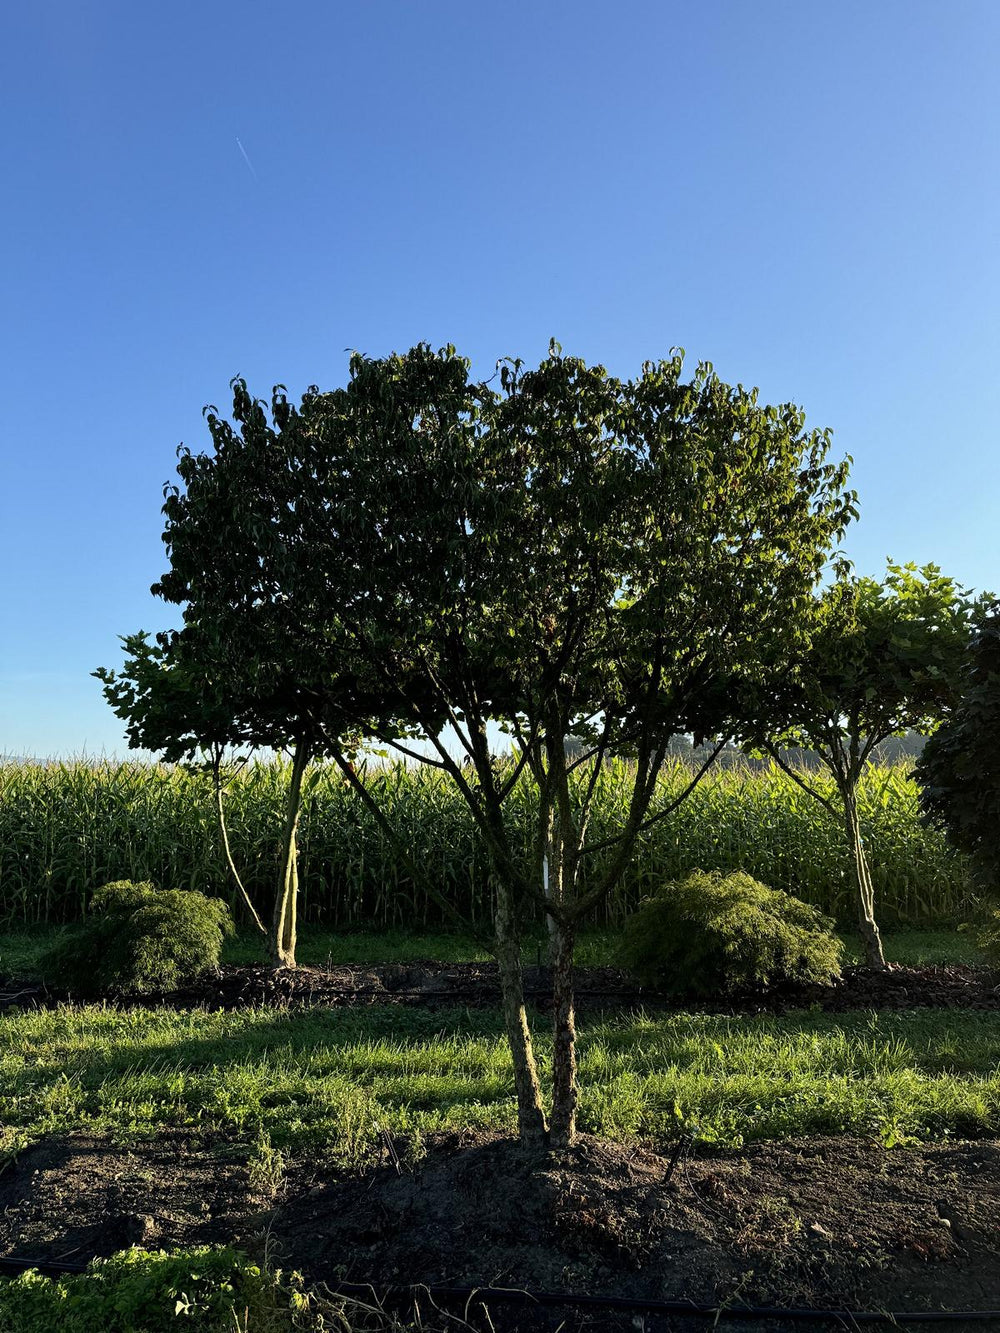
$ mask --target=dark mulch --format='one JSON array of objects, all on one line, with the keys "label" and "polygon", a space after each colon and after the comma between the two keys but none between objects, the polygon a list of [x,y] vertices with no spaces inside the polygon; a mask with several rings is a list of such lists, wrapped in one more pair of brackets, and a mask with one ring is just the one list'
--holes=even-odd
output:
[{"label": "dark mulch", "polygon": [[[1000,976],[994,970],[970,965],[895,965],[883,974],[862,966],[847,967],[841,979],[830,986],[785,986],[733,995],[722,1001],[669,996],[636,987],[623,972],[609,967],[576,969],[577,1000],[580,1010],[616,1007],[730,1013],[778,1013],[813,1007],[830,1012],[864,1009],[955,1008],[1000,1011]],[[446,963],[423,961],[406,964],[350,964],[277,971],[260,965],[224,966],[221,972],[182,989],[142,999],[141,1004],[232,1009],[261,1004],[342,1006],[391,1003],[403,1005],[496,1005],[499,995],[496,965],[489,963]],[[0,984],[0,1007],[49,1005],[77,997],[38,986]],[[531,1002],[544,1009],[551,993],[551,969],[533,966],[525,969],[525,992]]]},{"label": "dark mulch", "polygon": [[[48,1142],[24,1153],[0,1173],[0,1254],[81,1260],[135,1243],[154,1248],[231,1241],[256,1254],[267,1244],[271,1259],[320,1283],[370,1282],[380,1291],[394,1284],[482,1285],[639,1298],[858,1309],[986,1309],[1000,1307],[1000,1142],[978,1141],[889,1150],[858,1140],[834,1138],[761,1145],[744,1153],[673,1160],[647,1148],[627,1147],[585,1137],[571,1150],[533,1157],[512,1140],[472,1133],[440,1137],[413,1170],[386,1163],[352,1175],[315,1163],[292,1165],[271,1202],[253,1190],[248,1172],[223,1144],[215,1153],[170,1135],[147,1147],[119,1148],[81,1135]],[[518,1314],[493,1312],[497,1329],[556,1327]],[[620,1327],[591,1314],[589,1327]]]},{"label": "dark mulch", "polygon": [[538,1159],[509,1139],[470,1134],[442,1139],[412,1173],[389,1165],[351,1180],[296,1179],[275,1219],[271,1234],[279,1252],[315,1279],[504,1286],[658,1299],[688,1299],[703,1305],[741,1299],[745,1304],[876,1309],[993,1308],[1000,1306],[1000,1143],[976,1142],[891,1150],[842,1137],[758,1146],[745,1154],[684,1160],[674,1166],[659,1153],[585,1137],[572,1149]]}]

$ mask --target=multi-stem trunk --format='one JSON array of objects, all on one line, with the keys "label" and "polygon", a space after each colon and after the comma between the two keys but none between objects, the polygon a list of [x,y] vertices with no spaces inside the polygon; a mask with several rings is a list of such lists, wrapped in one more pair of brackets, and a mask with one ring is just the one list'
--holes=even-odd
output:
[{"label": "multi-stem trunk", "polygon": [[565,721],[555,716],[545,743],[548,761],[549,792],[556,800],[551,804],[545,800],[544,821],[545,847],[545,897],[549,930],[549,954],[552,964],[552,1115],[549,1124],[549,1141],[554,1148],[569,1148],[576,1137],[576,1021],[573,1015],[573,947],[576,943],[576,918],[567,913],[567,895],[572,896],[576,880],[576,857],[580,844],[580,832],[574,816],[564,744]]},{"label": "multi-stem trunk", "polygon": [[550,1144],[557,1148],[569,1147],[575,1141],[577,1099],[573,966],[575,939],[575,918],[566,914],[567,892],[572,893],[575,879],[575,852],[579,842],[573,816],[561,733],[557,731],[558,744],[549,746],[550,765],[556,776],[556,808],[547,812],[546,825],[547,879],[546,886],[552,969],[553,1017],[552,1108],[550,1122]]},{"label": "multi-stem trunk", "polygon": [[858,915],[858,926],[866,963],[875,970],[884,970],[886,966],[880,934],[875,917],[874,904],[874,889],[861,831],[855,785],[845,781],[841,786],[841,796],[844,806],[845,828],[851,860],[851,870]]},{"label": "multi-stem trunk", "polygon": [[555,927],[555,955],[553,961],[553,1048],[552,1107],[550,1125],[550,1142],[553,1147],[570,1147],[576,1138],[576,1114],[578,1098],[576,1071],[573,975],[573,958],[575,939],[575,926],[559,921]]},{"label": "multi-stem trunk", "polygon": [[297,830],[300,812],[303,778],[310,756],[308,743],[303,740],[296,745],[286,801],[279,874],[269,946],[272,962],[275,967],[295,968],[296,962],[298,876],[297,867]]},{"label": "multi-stem trunk", "polygon": [[[545,829],[541,863],[543,901],[547,904],[551,902],[555,886],[551,874],[553,842],[553,836],[555,828],[553,810],[549,807],[545,816]],[[546,912],[546,922],[548,933],[548,960],[550,964],[555,965],[558,948],[557,928],[555,918],[551,913]]]},{"label": "multi-stem trunk", "polygon": [[506,1030],[511,1052],[518,1111],[518,1128],[521,1141],[530,1146],[539,1148],[545,1145],[547,1133],[538,1075],[524,1001],[519,939],[511,887],[501,873],[495,876],[495,917],[496,949]]}]

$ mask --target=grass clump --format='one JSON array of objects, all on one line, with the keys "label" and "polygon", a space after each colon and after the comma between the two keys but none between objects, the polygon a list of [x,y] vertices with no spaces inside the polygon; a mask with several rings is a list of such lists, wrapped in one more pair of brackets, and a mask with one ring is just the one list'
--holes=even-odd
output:
[{"label": "grass clump", "polygon": [[827,984],[840,974],[843,944],[833,932],[833,923],[813,907],[785,893],[767,887],[746,874],[696,871],[680,882],[668,883],[644,902],[626,922],[620,949],[621,962],[643,984],[677,994],[710,996],[783,982]]},{"label": "grass clump", "polygon": [[168,991],[218,968],[223,940],[234,932],[228,905],[195,891],[158,890],[151,884],[120,881],[103,886],[94,896],[86,921],[59,939],[41,963],[40,970],[47,980],[85,996],[109,993],[140,995]]}]

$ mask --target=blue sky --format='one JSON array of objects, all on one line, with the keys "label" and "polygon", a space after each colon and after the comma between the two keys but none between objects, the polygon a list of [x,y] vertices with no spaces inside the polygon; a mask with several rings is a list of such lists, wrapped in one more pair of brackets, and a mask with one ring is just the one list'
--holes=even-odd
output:
[{"label": "blue sky", "polygon": [[1000,586],[997,533],[1000,397],[1000,6],[993,0],[809,0],[505,4],[336,0],[148,4],[37,0],[8,13],[0,85],[5,207],[1,210],[4,404],[0,537],[0,752],[41,756],[123,751],[122,731],[88,672],[119,660],[117,635],[173,622],[147,589],[164,568],[159,509],[178,443],[207,445],[201,406],[226,403],[229,378],[243,373],[256,393],[344,382],[349,347],[375,355],[419,341],[452,342],[486,374],[502,354],[540,360],[550,339],[623,375],[678,345],[770,399],[802,403],[811,424],[833,428],[836,453],[851,453],[863,512],[846,545],[861,572],[880,573],[886,556],[935,562],[976,588]]}]

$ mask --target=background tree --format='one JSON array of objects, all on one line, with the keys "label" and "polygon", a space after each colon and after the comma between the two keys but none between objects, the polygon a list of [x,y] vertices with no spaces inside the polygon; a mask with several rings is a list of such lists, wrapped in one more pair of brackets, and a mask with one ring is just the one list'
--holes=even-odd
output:
[{"label": "background tree", "polygon": [[[235,665],[236,697],[271,698],[258,684],[286,663],[289,680],[309,698],[309,750],[323,749],[391,834],[391,822],[345,752],[346,731],[446,772],[464,798],[489,851],[495,906],[495,941],[523,1138],[568,1144],[575,1134],[576,1084],[572,959],[577,925],[616,885],[646,830],[673,809],[655,807],[656,779],[673,736],[731,730],[731,699],[719,685],[738,670],[747,678],[798,647],[799,625],[830,550],[855,510],[844,464],[828,464],[828,435],[806,431],[798,408],[761,406],[755,392],[727,386],[705,364],[685,383],[679,353],[625,383],[554,349],[535,371],[505,362],[497,386],[473,382],[461,357],[423,345],[377,362],[353,356],[349,384],[331,394],[309,390],[296,410],[275,390],[270,415],[234,381],[234,430],[209,411],[215,453],[180,458],[183,487],[165,506],[171,570],[157,586],[232,664],[247,649],[249,665]],[[546,1121],[521,984],[519,933],[527,911],[551,920],[555,939],[552,1122]],[[611,757],[631,754],[625,811],[618,827],[590,830],[594,799]],[[519,849],[509,816],[512,793],[527,775],[534,795],[534,847],[527,859]],[[502,762],[494,752],[497,726],[506,732],[514,755]],[[568,756],[571,736],[586,747]]]},{"label": "background tree", "polygon": [[223,765],[228,751],[255,745],[254,733],[241,725],[234,708],[235,698],[226,673],[202,663],[182,659],[182,648],[190,641],[175,633],[158,635],[154,642],[144,630],[122,639],[126,660],[119,672],[100,667],[93,673],[103,684],[105,697],[115,713],[125,721],[129,746],[158,754],[167,762],[182,762],[208,769],[212,778],[217,817],[227,865],[255,925],[266,936],[267,931],[233,861],[225,818]]},{"label": "background tree", "polygon": [[[858,924],[867,965],[880,970],[885,967],[869,861],[858,811],[857,786],[875,748],[888,739],[910,731],[929,735],[954,700],[955,680],[967,647],[974,601],[935,566],[899,565],[889,562],[884,580],[856,577],[845,571],[814,600],[808,620],[807,648],[788,670],[776,663],[754,705],[747,705],[747,715],[755,720],[742,739],[762,749],[843,825],[857,904]],[[833,776],[837,797],[833,801],[798,768],[788,762],[782,751],[797,745],[812,751]]]},{"label": "background tree", "polygon": [[[130,746],[160,754],[168,762],[202,763],[212,775],[218,822],[228,865],[258,928],[268,936],[269,953],[275,965],[294,967],[297,932],[297,830],[308,766],[323,744],[315,719],[317,696],[290,678],[287,670],[271,675],[265,671],[266,657],[260,638],[233,637],[228,643],[239,652],[212,654],[196,627],[191,623],[181,631],[162,635],[154,642],[144,632],[125,638],[126,662],[119,673],[101,668],[96,674],[104,682],[105,695],[115,712],[126,721]],[[277,881],[270,929],[264,926],[244,887],[230,852],[223,805],[223,767],[227,754],[263,749],[290,752],[292,758],[281,831]]]},{"label": "background tree", "polygon": [[931,736],[914,770],[920,788],[920,805],[925,818],[942,828],[955,847],[970,856],[988,893],[994,897],[1000,889],[1000,610],[996,601],[983,600],[969,652],[957,682],[957,698],[941,727]]},{"label": "background tree", "polygon": [[[162,754],[167,761],[190,761],[207,753],[213,773],[220,826],[232,873],[240,880],[229,853],[222,810],[221,763],[225,751],[266,749],[289,752],[291,760],[268,949],[275,965],[294,967],[297,935],[297,829],[309,761],[325,753],[325,738],[334,734],[345,751],[351,750],[342,703],[354,713],[364,709],[356,680],[301,651],[302,635],[289,632],[289,621],[306,613],[304,607],[291,608],[282,589],[282,575],[296,540],[296,483],[283,467],[282,430],[291,416],[281,387],[274,389],[270,420],[265,405],[250,398],[242,381],[233,381],[233,426],[211,406],[205,412],[216,453],[211,458],[180,448],[178,470],[184,488],[165,487],[165,542],[172,567],[151,591],[185,608],[183,629],[151,638],[142,632],[124,639],[128,659],[120,672],[98,669],[109,704],[126,722],[129,745]],[[258,924],[257,911],[243,893]]]},{"label": "background tree", "polygon": [[[394,735],[391,711],[395,702],[382,681],[365,680],[358,657],[342,652],[316,653],[316,643],[328,645],[336,623],[320,579],[304,583],[303,572],[311,570],[301,511],[311,494],[292,442],[298,418],[278,385],[269,405],[251,398],[243,381],[234,378],[232,424],[210,406],[204,410],[215,451],[210,455],[179,449],[178,472],[182,485],[165,487],[163,538],[171,566],[151,591],[183,609],[183,628],[151,638],[143,632],[125,638],[126,665],[117,673],[103,667],[95,672],[114,711],[126,721],[129,745],[161,754],[167,762],[192,762],[205,755],[213,776],[218,817],[227,861],[253,917],[262,926],[230,855],[223,811],[222,762],[227,752],[284,751],[291,756],[271,923],[267,933],[271,960],[276,967],[296,966],[298,882],[297,831],[310,762],[334,756],[352,785],[370,802],[352,766],[361,734]],[[423,877],[391,829],[400,856],[418,882]],[[424,888],[446,908],[433,884]]]}]

